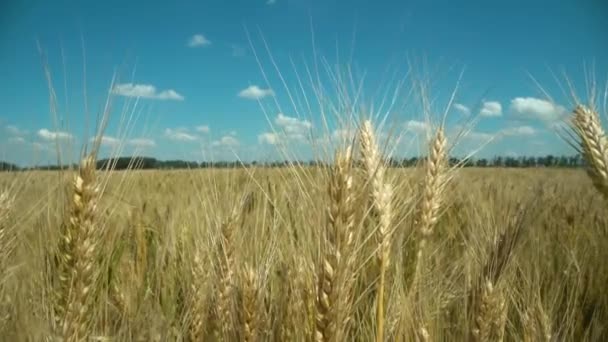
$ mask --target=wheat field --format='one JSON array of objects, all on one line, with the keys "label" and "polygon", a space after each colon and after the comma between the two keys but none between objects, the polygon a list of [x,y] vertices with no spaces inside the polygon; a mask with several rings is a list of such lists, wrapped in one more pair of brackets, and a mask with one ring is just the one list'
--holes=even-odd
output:
[{"label": "wheat field", "polygon": [[578,169],[484,169],[451,167],[447,162],[446,139],[440,126],[430,140],[427,162],[412,168],[387,168],[371,121],[362,122],[357,140],[337,151],[331,165],[311,167],[213,169],[180,171],[95,170],[95,154],[84,157],[79,170],[0,173],[0,268],[0,336],[7,341],[507,341],[599,341],[608,339],[608,248],[608,213],[605,200],[606,139],[594,113],[580,106],[573,114],[573,133],[580,138],[577,147],[590,164],[588,174]]}]

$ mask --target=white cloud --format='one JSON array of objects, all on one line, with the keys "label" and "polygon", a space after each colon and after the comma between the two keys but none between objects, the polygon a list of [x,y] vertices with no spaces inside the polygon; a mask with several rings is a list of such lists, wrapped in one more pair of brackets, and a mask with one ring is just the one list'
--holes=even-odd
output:
[{"label": "white cloud", "polygon": [[406,131],[408,131],[420,134],[425,133],[427,132],[429,128],[430,128],[428,123],[420,121],[412,120],[410,120],[405,123],[405,127]]},{"label": "white cloud", "polygon": [[274,133],[264,132],[266,133],[259,134],[258,137],[258,142],[261,144],[265,144],[274,145],[278,144],[280,139],[279,138],[278,134]]},{"label": "white cloud", "polygon": [[240,145],[240,143],[237,138],[231,135],[226,135],[215,141],[211,144],[214,146],[221,147],[221,146],[226,147],[236,147]]},{"label": "white cloud", "polygon": [[137,97],[150,99],[167,100],[176,100],[180,101],[185,100],[183,96],[172,89],[164,90],[158,93],[155,86],[147,84],[124,83],[115,85],[112,91],[114,94],[127,97]]},{"label": "white cloud", "polygon": [[154,140],[146,138],[135,138],[127,141],[128,144],[135,147],[143,148],[148,147],[152,147],[156,146],[156,144]]},{"label": "white cloud", "polygon": [[546,122],[557,121],[567,115],[567,110],[563,107],[542,99],[527,97],[518,97],[511,100],[510,111],[514,117],[522,119],[538,119]]},{"label": "white cloud", "polygon": [[274,121],[277,127],[277,133],[266,132],[258,135],[258,141],[261,143],[276,144],[283,139],[287,141],[295,141],[304,142],[312,126],[311,122],[293,117],[287,116],[282,113],[278,113]]},{"label": "white cloud", "polygon": [[196,131],[200,133],[206,134],[210,132],[210,127],[207,125],[200,125],[195,128]]},{"label": "white cloud", "polygon": [[13,125],[7,125],[5,128],[8,133],[15,136],[23,136],[28,134],[28,132],[24,130],[19,129],[17,126]]},{"label": "white cloud", "polygon": [[531,136],[536,134],[536,130],[532,127],[528,126],[517,126],[519,127],[514,127],[506,128],[500,131],[500,134],[506,136]]},{"label": "white cloud", "polygon": [[310,122],[306,120],[301,120],[294,117],[290,117],[285,115],[279,112],[275,120],[276,125],[280,127],[284,132],[288,139],[303,141],[306,137],[308,133],[312,126]]},{"label": "white cloud", "polygon": [[349,141],[353,140],[355,134],[355,130],[353,129],[335,129],[332,133],[332,139],[336,140],[345,141]]},{"label": "white cloud", "polygon": [[481,116],[490,117],[497,117],[502,115],[502,106],[499,102],[495,101],[484,101],[482,105],[482,107],[480,113]]},{"label": "white cloud", "polygon": [[194,135],[189,133],[186,128],[178,128],[174,129],[168,128],[164,131],[165,138],[166,137],[171,140],[180,141],[195,141],[199,138],[198,137]]},{"label": "white cloud", "polygon": [[471,114],[471,112],[470,108],[464,105],[459,103],[456,103],[452,106],[454,106],[454,108],[463,114],[467,115],[467,116]]},{"label": "white cloud", "polygon": [[[101,137],[101,139],[100,144],[103,146],[115,147],[119,145],[120,144],[120,140],[114,137],[110,136],[105,136],[105,135]],[[95,138],[94,138],[89,139],[93,142],[94,140],[95,142]]]},{"label": "white cloud", "polygon": [[66,132],[56,131],[49,131],[48,129],[44,128],[40,129],[37,133],[39,137],[43,139],[48,141],[57,140],[67,140],[72,138],[72,135]]},{"label": "white cloud", "polygon": [[492,140],[496,137],[496,135],[488,133],[482,132],[472,131],[467,133],[462,137],[465,139],[470,141],[481,142],[486,142],[486,143]]},{"label": "white cloud", "polygon": [[50,148],[42,143],[35,142],[31,144],[33,145],[32,146],[35,150],[40,151],[45,151],[50,150]]},{"label": "white cloud", "polygon": [[195,34],[189,39],[188,44],[189,47],[201,47],[210,45],[212,43],[202,34]]},{"label": "white cloud", "polygon": [[11,144],[24,144],[26,142],[24,138],[22,137],[12,137],[8,139],[8,142]]},{"label": "white cloud", "polygon": [[239,92],[238,96],[242,98],[250,99],[252,100],[256,100],[261,99],[268,96],[274,96],[274,93],[272,89],[265,89],[261,88],[256,85],[252,85]]}]

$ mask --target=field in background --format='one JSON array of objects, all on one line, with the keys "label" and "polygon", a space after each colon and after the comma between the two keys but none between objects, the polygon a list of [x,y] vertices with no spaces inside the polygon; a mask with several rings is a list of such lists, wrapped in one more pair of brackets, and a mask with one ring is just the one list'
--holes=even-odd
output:
[{"label": "field in background", "polygon": [[[89,316],[80,328],[89,336],[112,340],[163,341],[186,340],[260,340],[289,341],[322,340],[317,331],[324,326],[333,336],[370,342],[377,336],[376,285],[379,278],[378,247],[366,195],[353,196],[356,257],[347,266],[350,280],[341,282],[348,295],[328,298],[331,310],[318,301],[328,275],[346,276],[339,270],[327,270],[327,263],[340,265],[340,252],[327,259],[327,241],[341,241],[325,233],[332,201],[327,191],[331,178],[328,169],[273,169],[115,172],[108,178],[98,171],[103,195],[94,209],[95,241],[94,283],[87,302]],[[424,267],[415,272],[419,235],[417,231],[423,169],[387,169],[387,178],[394,183],[390,253],[386,276],[384,336],[387,340],[457,340],[596,341],[608,339],[608,247],[608,212],[603,199],[582,170],[535,169],[458,169],[446,189],[438,222],[426,242]],[[62,231],[69,223],[72,173],[44,172],[0,173],[0,189],[12,188],[15,199],[2,230],[3,246],[0,313],[0,334],[6,341],[42,340],[62,330],[55,307],[62,282],[58,275]],[[364,184],[355,168],[353,183]],[[346,297],[349,303],[338,303]]]}]

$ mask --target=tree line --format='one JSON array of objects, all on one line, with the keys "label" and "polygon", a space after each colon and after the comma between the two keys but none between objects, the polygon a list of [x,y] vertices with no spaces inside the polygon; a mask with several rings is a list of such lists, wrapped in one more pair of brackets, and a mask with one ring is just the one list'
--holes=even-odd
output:
[{"label": "tree line", "polygon": [[[293,166],[324,166],[326,162],[317,160],[305,161],[282,161],[264,162],[254,161],[250,162],[230,161],[207,161],[199,162],[179,160],[160,160],[150,157],[133,156],[129,157],[110,158],[97,160],[97,169],[113,169],[117,170],[138,169],[190,169],[250,167],[255,166],[271,168]],[[528,156],[515,157],[507,156],[496,156],[492,158],[461,159],[457,158],[449,158],[450,165],[461,165],[465,167],[497,167],[520,168],[545,167],[572,168],[582,167],[586,164],[580,155],[568,156],[545,155],[536,157]],[[0,171],[50,170],[57,170],[74,168],[78,165],[47,165],[27,167],[20,167],[14,164],[0,161]],[[390,167],[412,167],[424,162],[425,157],[412,157],[410,158],[392,158],[387,161]]]}]

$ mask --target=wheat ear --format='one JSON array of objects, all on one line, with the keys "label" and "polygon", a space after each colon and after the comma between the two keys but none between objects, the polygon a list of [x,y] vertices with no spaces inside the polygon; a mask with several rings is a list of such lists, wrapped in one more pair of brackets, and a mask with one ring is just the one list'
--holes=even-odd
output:
[{"label": "wheat ear", "polygon": [[219,288],[217,302],[217,309],[219,320],[220,328],[215,331],[221,335],[215,337],[224,337],[218,340],[229,339],[234,327],[233,314],[234,270],[234,234],[236,222],[239,220],[240,212],[235,208],[229,218],[221,226],[221,237],[219,256]]},{"label": "wheat ear", "polygon": [[423,249],[429,236],[432,234],[433,229],[437,222],[439,215],[439,211],[443,201],[443,194],[446,183],[447,160],[446,147],[447,142],[445,137],[443,128],[440,126],[430,146],[430,153],[426,168],[425,182],[418,223],[421,235],[421,239],[419,249]]},{"label": "wheat ear", "polygon": [[95,283],[98,270],[94,265],[98,246],[98,233],[95,218],[99,192],[95,172],[95,159],[92,155],[83,159],[78,173],[73,182],[73,195],[71,205],[70,225],[73,235],[69,237],[71,240],[69,245],[73,247],[70,265],[73,267],[72,278],[69,282],[69,293],[63,326],[64,341],[79,341],[86,340],[90,332],[89,327],[92,315],[91,298],[93,287]]},{"label": "wheat ear", "polygon": [[0,246],[1,250],[0,253],[0,266],[4,267],[3,263],[6,258],[10,255],[14,245],[11,237],[7,230],[8,228],[8,224],[9,214],[12,208],[13,204],[13,200],[10,196],[8,190],[3,190],[5,191],[0,192]]},{"label": "wheat ear", "polygon": [[483,287],[479,301],[477,311],[477,315],[475,318],[475,327],[472,332],[473,337],[475,341],[483,342],[488,341],[502,341],[504,337],[507,310],[505,299],[501,289],[495,287],[491,280],[487,280]]},{"label": "wheat ear", "polygon": [[323,251],[322,264],[319,268],[316,304],[317,310],[314,340],[319,341],[341,341],[347,338],[348,325],[351,318],[350,313],[352,278],[351,271],[354,257],[351,253],[352,249],[354,220],[351,167],[352,162],[351,149],[349,148],[344,152],[338,152],[332,171],[328,189],[330,201],[327,217],[328,221],[325,232],[325,247]]},{"label": "wheat ear", "polygon": [[579,105],[574,109],[571,121],[573,129],[579,140],[579,144],[578,151],[582,154],[588,165],[588,173],[596,189],[608,200],[608,143],[597,112],[583,105]]},{"label": "wheat ear", "polygon": [[384,330],[385,318],[384,299],[386,276],[386,271],[390,262],[391,225],[392,217],[392,208],[391,204],[393,191],[393,187],[385,178],[386,170],[375,136],[371,120],[364,121],[360,131],[360,142],[363,165],[366,175],[367,181],[370,187],[372,202],[372,215],[378,219],[376,233],[378,246],[377,253],[377,257],[380,273],[380,277],[377,286],[376,311],[376,341],[384,341]]},{"label": "wheat ear", "polygon": [[252,342],[257,340],[258,320],[259,313],[257,312],[258,300],[258,278],[254,269],[249,265],[245,265],[242,274],[242,286],[243,296],[242,303],[243,325],[243,340],[247,342]]},{"label": "wheat ear", "polygon": [[206,287],[207,276],[206,269],[199,250],[195,250],[193,261],[191,268],[192,281],[191,288],[192,304],[189,309],[192,314],[192,321],[190,327],[190,336],[192,341],[202,341],[205,337],[205,327],[208,317]]}]

